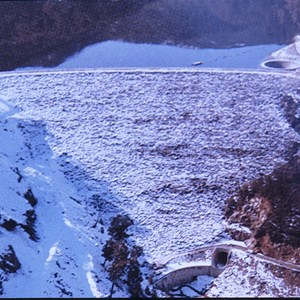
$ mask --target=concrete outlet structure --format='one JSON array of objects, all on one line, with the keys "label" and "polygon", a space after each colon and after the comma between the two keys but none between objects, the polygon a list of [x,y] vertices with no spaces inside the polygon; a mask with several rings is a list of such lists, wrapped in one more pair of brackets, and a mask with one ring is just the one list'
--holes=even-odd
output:
[{"label": "concrete outlet structure", "polygon": [[264,68],[282,70],[296,70],[300,68],[300,38],[298,35],[295,39],[295,42],[279,50],[274,52],[268,56],[264,62],[260,65]]},{"label": "concrete outlet structure", "polygon": [[201,275],[205,275],[213,277],[216,277],[220,274],[225,270],[230,258],[231,250],[226,248],[218,248],[218,247],[214,249],[211,257],[211,261],[209,263],[205,262],[194,262],[194,265],[190,265],[185,267],[181,267],[166,274],[155,283],[156,287],[163,291],[167,291],[177,286],[187,284],[197,279],[197,277]]}]

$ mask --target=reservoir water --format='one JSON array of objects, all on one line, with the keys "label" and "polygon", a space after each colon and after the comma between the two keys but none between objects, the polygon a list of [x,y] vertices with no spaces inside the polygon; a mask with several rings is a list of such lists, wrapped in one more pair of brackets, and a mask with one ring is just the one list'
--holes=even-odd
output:
[{"label": "reservoir water", "polygon": [[[285,46],[285,45],[272,44],[264,45],[246,46],[240,45],[234,48],[221,49],[195,48],[166,45],[167,44],[142,44],[111,40],[90,45],[69,57],[62,63],[54,67],[32,67],[18,68],[17,70],[63,69],[82,68],[142,68],[173,67],[220,68],[259,68],[263,59],[273,52]],[[194,62],[200,62],[195,67]]]}]

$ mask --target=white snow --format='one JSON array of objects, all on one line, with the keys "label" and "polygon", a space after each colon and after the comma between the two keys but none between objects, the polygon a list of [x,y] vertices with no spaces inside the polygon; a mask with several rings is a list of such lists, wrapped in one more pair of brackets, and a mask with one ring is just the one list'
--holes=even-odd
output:
[{"label": "white snow", "polygon": [[[15,274],[7,275],[7,280],[3,284],[5,297],[100,297],[105,294],[100,293],[96,285],[95,275],[101,276],[100,268],[94,268],[92,256],[101,256],[101,251],[94,245],[102,242],[98,229],[86,228],[87,216],[86,209],[74,201],[69,197],[79,198],[83,197],[73,185],[66,181],[45,140],[44,129],[42,122],[36,122],[29,118],[25,119],[16,118],[14,106],[2,98],[0,103],[1,117],[1,132],[0,137],[1,143],[0,150],[1,163],[0,176],[2,184],[0,191],[1,203],[1,219],[13,219],[19,223],[26,223],[24,213],[33,208],[23,196],[29,187],[38,201],[34,208],[37,218],[35,226],[37,231],[38,241],[31,241],[25,231],[18,226],[12,232],[1,228],[1,243],[3,250],[8,245],[12,245],[21,264],[21,269]],[[19,183],[17,173],[22,176]],[[30,153],[32,148],[35,153]],[[89,266],[88,271],[85,266]]]},{"label": "white snow", "polygon": [[89,254],[88,253],[89,262],[85,265],[86,275],[92,293],[96,298],[100,298],[105,296],[107,296],[103,294],[98,290],[97,283],[94,278],[93,275],[94,268],[93,257]]},{"label": "white snow", "polygon": [[[110,70],[104,72],[89,71],[6,73],[1,74],[0,126],[0,221],[11,218],[22,224],[26,221],[25,212],[34,208],[37,217],[35,226],[38,240],[34,242],[19,225],[12,232],[0,227],[1,251],[8,245],[12,245],[22,266],[15,274],[6,274],[3,284],[3,297],[108,297],[111,285],[102,266],[101,249],[107,238],[108,220],[118,213],[128,214],[135,222],[131,230],[133,243],[143,247],[146,260],[150,263],[159,257],[175,254],[217,241],[227,242],[230,238],[224,233],[222,203],[243,182],[256,178],[259,173],[268,173],[285,161],[282,154],[291,141],[300,141],[296,133],[288,126],[275,100],[280,92],[299,82],[295,77],[262,72],[249,72],[250,80],[244,80],[243,74],[233,71],[226,73],[213,71],[155,70],[140,71]],[[230,267],[216,279],[208,295],[234,296],[239,295],[258,295],[258,290],[253,290],[251,284],[231,283],[235,278],[247,278],[247,272],[240,277],[238,268]],[[260,266],[262,281],[265,275],[276,288],[286,289],[281,281]],[[38,202],[33,208],[24,197],[24,193],[30,188]],[[230,149],[245,150],[246,155],[236,158]],[[126,292],[118,290],[113,297],[127,297]],[[93,227],[99,215],[104,223]],[[189,189],[193,184],[200,188],[198,192]],[[265,291],[264,294],[277,295],[275,291]],[[171,157],[164,157],[165,153],[171,153]],[[176,150],[183,155],[179,159]]]},{"label": "white snow", "polygon": [[58,246],[58,242],[57,242],[50,248],[49,253],[49,255],[47,259],[45,260],[48,262],[52,260],[54,256],[57,252],[59,250]]}]

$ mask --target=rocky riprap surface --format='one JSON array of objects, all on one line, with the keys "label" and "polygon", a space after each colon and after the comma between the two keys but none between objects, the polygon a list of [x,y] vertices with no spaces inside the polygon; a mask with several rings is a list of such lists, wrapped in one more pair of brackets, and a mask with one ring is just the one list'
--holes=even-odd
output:
[{"label": "rocky riprap surface", "polygon": [[[108,215],[120,213],[128,215],[134,222],[129,233],[136,244],[142,247],[149,263],[156,258],[188,250],[213,242],[227,241],[238,237],[227,230],[229,217],[235,215],[230,220],[251,228],[244,240],[255,241],[252,248],[269,255],[267,248],[260,246],[265,240],[270,247],[278,246],[276,237],[269,234],[274,222],[283,221],[279,224],[284,234],[288,228],[291,238],[297,230],[298,219],[297,194],[292,193],[293,203],[287,202],[284,211],[271,206],[287,198],[269,198],[277,193],[262,194],[260,184],[269,178],[272,182],[274,173],[279,179],[281,173],[288,171],[289,177],[282,176],[283,182],[291,179],[291,191],[298,188],[298,169],[294,169],[299,159],[298,152],[300,140],[298,129],[298,115],[299,77],[294,73],[276,73],[257,71],[160,69],[148,70],[81,70],[54,72],[32,72],[2,73],[0,79],[1,91],[0,96],[14,104],[28,117],[37,120],[42,120],[47,132],[46,139],[53,154],[60,163],[66,179],[74,183],[80,193],[94,193],[95,197],[76,199],[80,205],[94,205],[98,214],[90,217],[95,219],[100,216],[104,225],[108,225]],[[253,183],[259,188],[256,202],[260,208],[258,216],[267,217],[272,212],[269,224],[257,219],[254,227],[250,214],[239,220],[239,213],[250,198],[232,202],[228,201]],[[232,293],[237,274],[234,269],[242,271],[244,278],[248,278],[248,267],[231,266],[218,279],[220,288],[217,294]],[[299,239],[287,239],[278,231],[281,243],[288,243],[295,254]],[[262,289],[239,283],[240,292],[251,290],[255,295],[263,294]],[[273,274],[262,271],[256,279],[260,284],[267,275],[275,287],[277,282]],[[285,227],[280,225],[289,224],[284,220],[295,216],[293,226]],[[289,290],[285,294],[292,293],[289,287],[283,286]],[[211,291],[211,296],[216,292],[215,287]]]},{"label": "rocky riprap surface", "polygon": [[289,124],[282,106],[282,100],[286,95],[297,92],[298,78],[294,76],[259,72],[162,70],[142,71],[91,71],[3,74],[0,80],[2,95],[8,97],[29,116],[46,121],[49,134],[48,142],[56,155],[67,155],[78,168],[65,173],[71,181],[82,180],[84,171],[86,184],[99,192],[99,209],[121,211],[129,214],[136,224],[135,235],[139,245],[143,246],[150,257],[158,257],[162,253],[172,253],[226,237],[223,226],[225,201],[246,183],[254,180],[265,174],[270,174],[289,160],[291,152],[299,141],[299,135]]}]

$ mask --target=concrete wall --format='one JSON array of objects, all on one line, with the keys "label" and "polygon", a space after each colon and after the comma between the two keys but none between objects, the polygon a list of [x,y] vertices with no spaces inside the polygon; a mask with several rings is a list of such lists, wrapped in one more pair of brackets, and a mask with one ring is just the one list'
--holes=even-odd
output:
[{"label": "concrete wall", "polygon": [[216,277],[225,269],[228,263],[230,256],[231,250],[227,248],[221,248],[215,248],[212,255],[211,264],[204,264],[200,266],[192,266],[178,269],[167,274],[160,279],[155,283],[155,286],[160,289],[165,291],[169,290],[174,287],[185,284],[189,283],[195,280],[197,276],[204,275]]},{"label": "concrete wall", "polygon": [[164,276],[155,283],[155,287],[160,289],[164,291],[170,290],[170,289],[179,285],[181,285],[189,283],[195,280],[197,276],[202,275],[206,275],[211,276],[211,266],[209,265],[202,265],[204,266],[200,266],[188,267],[176,270],[169,273]]}]

